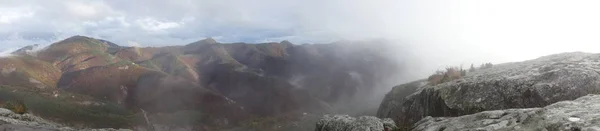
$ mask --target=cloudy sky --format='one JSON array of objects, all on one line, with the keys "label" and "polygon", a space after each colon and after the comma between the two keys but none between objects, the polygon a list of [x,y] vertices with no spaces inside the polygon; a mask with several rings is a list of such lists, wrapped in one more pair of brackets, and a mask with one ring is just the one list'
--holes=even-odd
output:
[{"label": "cloudy sky", "polygon": [[47,44],[74,35],[84,35],[109,40],[121,45],[136,46],[151,46],[180,45],[199,40],[206,37],[212,37],[222,42],[256,42],[290,40],[295,43],[322,43],[345,39],[354,40],[377,38],[385,38],[413,51],[413,55],[417,56],[425,63],[437,62],[430,67],[481,62],[503,62],[524,60],[554,53],[570,51],[600,52],[600,3],[596,0],[416,0],[0,0],[0,52],[32,44]]}]

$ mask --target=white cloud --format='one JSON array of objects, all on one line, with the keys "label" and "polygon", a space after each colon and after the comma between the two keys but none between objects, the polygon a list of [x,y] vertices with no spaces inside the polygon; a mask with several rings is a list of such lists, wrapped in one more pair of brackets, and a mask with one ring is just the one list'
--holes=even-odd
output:
[{"label": "white cloud", "polygon": [[19,20],[26,18],[31,18],[34,14],[34,12],[32,8],[28,7],[4,7],[0,8],[0,24],[10,24],[18,21]]},{"label": "white cloud", "polygon": [[0,50],[0,57],[3,57],[12,56],[11,53],[19,49],[20,48],[8,48],[10,49]]},{"label": "white cloud", "polygon": [[136,20],[136,23],[143,29],[149,31],[159,31],[172,28],[179,27],[180,25],[180,23],[175,22],[163,21],[159,21],[152,18],[142,18],[144,19],[140,19]]},{"label": "white cloud", "polygon": [[134,47],[140,47],[143,46],[139,43],[134,41],[128,41],[127,44],[127,46]]},{"label": "white cloud", "polygon": [[71,14],[74,17],[78,19],[87,20],[97,20],[102,19],[105,17],[109,17],[113,15],[118,15],[119,13],[115,11],[108,5],[107,5],[102,1],[80,1],[66,0],[68,1],[63,1],[64,7],[66,8],[67,12]]},{"label": "white cloud", "polygon": [[98,14],[98,12],[93,6],[82,3],[76,2],[67,2],[65,4],[70,13],[72,13],[79,16],[86,17],[92,17]]}]

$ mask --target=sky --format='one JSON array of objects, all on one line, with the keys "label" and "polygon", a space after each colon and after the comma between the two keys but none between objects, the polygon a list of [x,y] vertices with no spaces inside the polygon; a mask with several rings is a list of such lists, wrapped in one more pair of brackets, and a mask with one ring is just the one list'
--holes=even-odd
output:
[{"label": "sky", "polygon": [[221,42],[259,42],[288,40],[294,43],[326,43],[340,40],[387,39],[410,51],[423,72],[431,72],[449,65],[462,65],[467,66],[471,63],[493,62],[498,63],[525,60],[556,53],[576,51],[593,52],[600,52],[600,7],[600,1],[594,0],[413,0],[167,0],[5,0],[0,0],[0,54],[31,44],[48,44],[75,35],[83,35],[108,40],[124,46],[150,46],[183,45],[208,37],[214,38]]}]

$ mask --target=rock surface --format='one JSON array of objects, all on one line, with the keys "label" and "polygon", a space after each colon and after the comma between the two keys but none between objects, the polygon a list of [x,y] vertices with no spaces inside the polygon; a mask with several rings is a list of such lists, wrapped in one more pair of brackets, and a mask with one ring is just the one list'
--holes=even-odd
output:
[{"label": "rock surface", "polygon": [[351,117],[347,115],[325,115],[321,120],[317,122],[316,131],[391,131],[396,128],[395,124],[392,120],[388,118],[384,119],[380,119],[376,117],[370,116],[362,116],[357,118]]},{"label": "rock surface", "polygon": [[[394,119],[400,128],[406,130],[412,128],[414,123],[427,116],[437,117],[458,116],[491,110],[496,110],[514,108],[525,108],[542,107],[559,101],[570,100],[589,94],[600,93],[600,54],[595,54],[576,52],[571,53],[564,53],[541,57],[537,59],[521,62],[500,64],[488,69],[482,69],[474,72],[470,72],[461,79],[436,85],[418,84],[407,84],[396,87],[388,94],[382,103],[378,112],[378,117]],[[406,91],[417,91],[405,97]]]},{"label": "rock surface", "polygon": [[484,130],[502,130],[506,131],[521,130],[528,131],[537,130],[560,131],[558,130],[579,131],[600,131],[600,95],[588,95],[572,101],[563,101],[541,108],[513,109],[503,110],[487,111],[465,116],[445,118],[439,118],[427,117],[415,124],[416,126],[412,131],[462,131],[475,130],[479,131]]},{"label": "rock surface", "polygon": [[[24,131],[75,131],[75,129],[70,127],[64,126],[63,125],[47,121],[41,118],[34,116],[30,114],[22,114],[24,115],[14,113],[10,110],[4,108],[0,108],[0,130],[5,131],[19,130]],[[82,131],[130,131],[123,129],[76,129]]]}]

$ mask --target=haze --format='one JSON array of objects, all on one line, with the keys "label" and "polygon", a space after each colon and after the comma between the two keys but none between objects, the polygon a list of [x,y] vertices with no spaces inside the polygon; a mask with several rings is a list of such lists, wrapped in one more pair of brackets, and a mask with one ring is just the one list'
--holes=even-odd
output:
[{"label": "haze", "polygon": [[600,2],[593,0],[463,0],[411,0],[268,0],[247,1],[243,0],[126,0],[0,0],[0,52],[4,54],[21,47],[33,44],[48,44],[73,35],[84,35],[107,40],[126,46],[151,46],[182,45],[211,36],[221,42],[259,42],[288,40],[296,44],[307,43],[326,43],[341,40],[386,39],[395,43],[404,51],[409,50],[410,63],[416,77],[424,77],[435,70],[451,65],[467,65],[488,62],[496,63],[525,60],[555,53],[575,51],[599,52],[600,18],[596,16],[600,9]]}]

